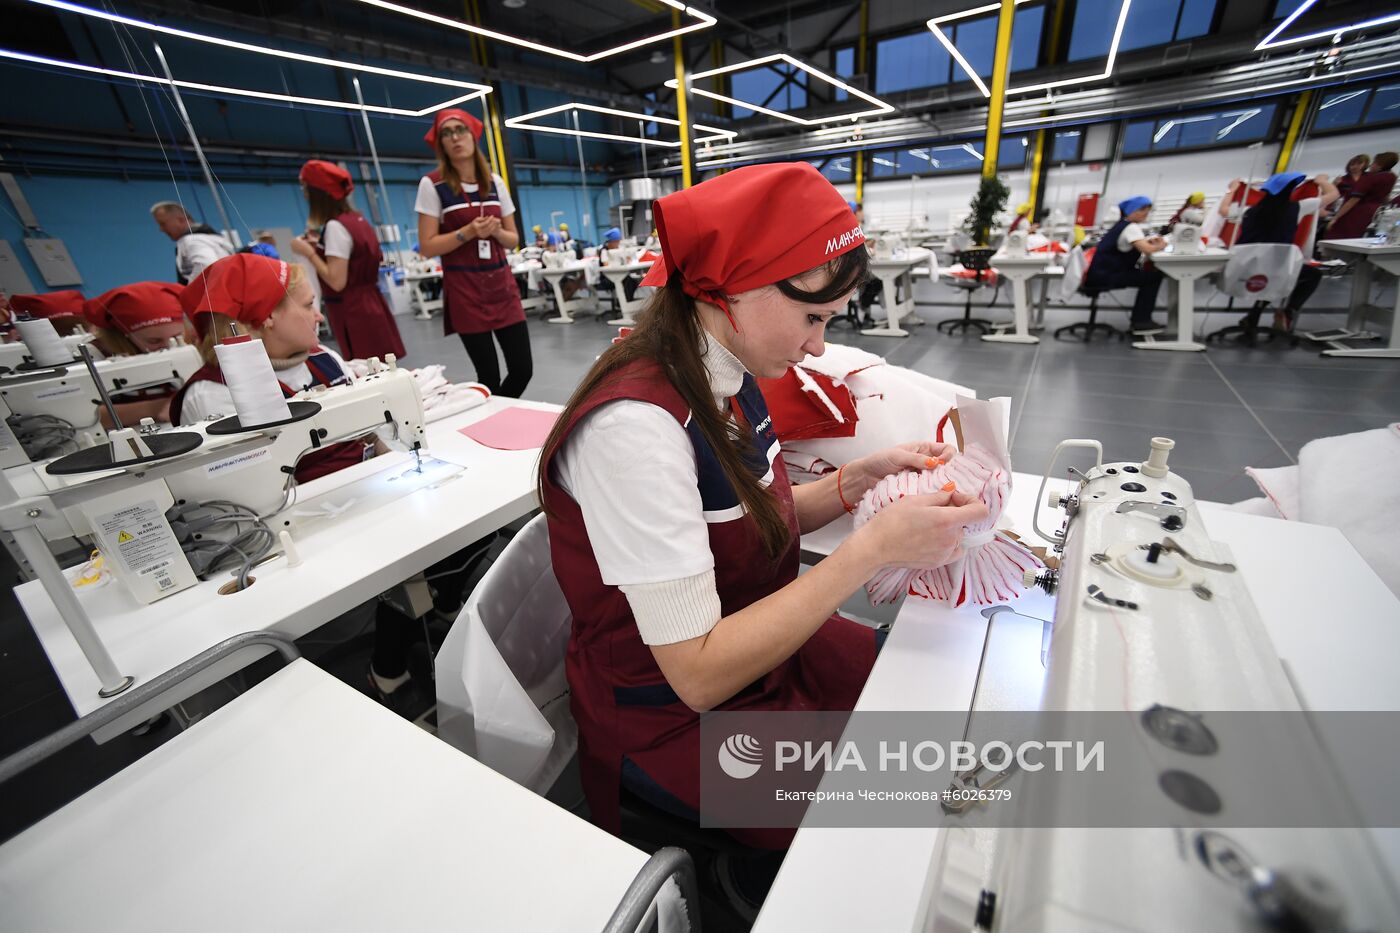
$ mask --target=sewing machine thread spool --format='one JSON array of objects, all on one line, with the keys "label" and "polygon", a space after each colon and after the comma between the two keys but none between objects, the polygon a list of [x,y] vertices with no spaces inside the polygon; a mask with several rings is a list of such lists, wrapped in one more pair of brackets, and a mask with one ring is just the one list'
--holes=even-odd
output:
[{"label": "sewing machine thread spool", "polygon": [[43,318],[31,319],[15,319],[15,324],[30,355],[39,366],[58,366],[72,362],[73,356],[57,333],[51,321]]},{"label": "sewing machine thread spool", "polygon": [[215,346],[215,350],[224,379],[232,395],[234,407],[240,422],[246,427],[289,420],[291,414],[262,341],[246,334],[223,341]]},{"label": "sewing machine thread spool", "polygon": [[1159,479],[1165,477],[1169,471],[1166,464],[1170,452],[1175,446],[1173,439],[1162,437],[1153,437],[1151,441],[1151,449],[1148,459],[1141,464],[1141,472],[1148,477]]}]

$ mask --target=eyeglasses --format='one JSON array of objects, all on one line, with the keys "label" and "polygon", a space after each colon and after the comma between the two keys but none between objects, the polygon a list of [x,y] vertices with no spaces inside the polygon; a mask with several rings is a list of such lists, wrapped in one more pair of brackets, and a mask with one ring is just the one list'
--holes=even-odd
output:
[{"label": "eyeglasses", "polygon": [[470,129],[462,124],[457,126],[445,127],[438,132],[441,137],[449,140],[470,134]]}]

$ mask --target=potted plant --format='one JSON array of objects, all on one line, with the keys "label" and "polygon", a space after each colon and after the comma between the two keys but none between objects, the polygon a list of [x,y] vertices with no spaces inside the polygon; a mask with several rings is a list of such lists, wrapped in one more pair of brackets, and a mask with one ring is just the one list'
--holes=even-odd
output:
[{"label": "potted plant", "polygon": [[973,238],[976,245],[982,247],[989,246],[990,232],[997,216],[1005,209],[1010,193],[1009,187],[997,176],[982,179],[976,193],[970,203],[971,212],[964,222],[963,227],[964,231]]}]

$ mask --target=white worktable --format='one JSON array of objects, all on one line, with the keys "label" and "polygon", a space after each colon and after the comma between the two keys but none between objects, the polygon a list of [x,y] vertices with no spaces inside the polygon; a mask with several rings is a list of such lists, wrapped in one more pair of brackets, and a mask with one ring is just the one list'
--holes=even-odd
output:
[{"label": "white worktable", "polygon": [[599,275],[600,263],[596,257],[592,257],[568,262],[560,266],[543,266],[541,273],[554,292],[558,316],[547,320],[551,323],[574,324],[572,312],[578,310],[591,310],[597,307],[596,295],[580,298],[564,299],[562,287],[564,277],[575,274],[582,274],[590,287],[596,283]]},{"label": "white worktable", "polygon": [[[1029,292],[1030,282],[1037,277],[1047,277],[1056,273],[1063,276],[1063,269],[1053,264],[1053,255],[1046,253],[1032,253],[1022,256],[1010,256],[1000,253],[992,257],[993,268],[1010,281],[1013,300],[1013,329],[1008,333],[1004,329],[996,333],[981,335],[982,341],[1030,344],[1036,344],[1040,339],[1030,332],[1030,309]],[[1045,293],[1042,288],[1042,313]]]},{"label": "white worktable", "polygon": [[0,848],[0,929],[11,931],[142,933],[146,931],[479,930],[569,931],[602,929],[647,856],[422,731],[304,660],[296,661]]},{"label": "white worktable", "polygon": [[[862,330],[861,333],[868,336],[905,337],[910,333],[899,326],[901,316],[908,314],[913,323],[924,323],[914,315],[915,306],[912,283],[912,273],[915,267],[929,264],[933,254],[929,250],[917,247],[898,251],[890,259],[870,259],[869,266],[871,274],[881,281],[883,288],[881,302],[886,310],[887,320],[882,326]],[[898,299],[898,289],[902,282],[905,296],[902,301]]]},{"label": "white worktable", "polygon": [[604,265],[600,267],[601,274],[612,283],[620,312],[620,317],[606,322],[610,325],[633,327],[636,323],[633,315],[644,308],[649,298],[635,298],[629,301],[626,297],[624,282],[629,275],[649,270],[654,264],[654,260],[616,265]]},{"label": "white worktable", "polygon": [[[143,607],[116,581],[93,591],[78,591],[98,634],[122,672],[144,682],[233,635],[258,628],[299,637],[536,508],[535,466],[539,450],[503,451],[486,448],[458,433],[457,429],[514,405],[558,412],[560,406],[493,397],[487,404],[428,425],[427,453],[434,457],[466,468],[434,487],[420,488],[381,507],[368,510],[351,506],[342,515],[321,521],[294,536],[303,564],[291,569],[280,556],[254,569],[255,583],[244,591],[220,596],[217,590],[229,577],[221,576]],[[39,581],[30,581],[14,591],[79,717],[107,702],[98,697],[99,682]],[[372,459],[303,487],[299,501],[343,503],[356,498],[356,483],[342,484],[326,495],[314,496],[315,487],[357,477],[360,483],[380,482],[412,465],[399,454]],[[190,681],[185,695],[214,682],[266,652],[257,648]],[[141,721],[130,716],[97,735],[101,742]]]},{"label": "white worktable", "polygon": [[415,319],[422,320],[430,320],[434,311],[441,311],[444,306],[444,300],[441,296],[435,299],[428,299],[422,287],[425,283],[434,282],[442,283],[443,272],[439,269],[434,271],[422,272],[408,272],[405,277],[411,289],[412,301],[416,308]]},{"label": "white worktable", "polygon": [[[1400,656],[1400,603],[1337,529],[1248,515],[1202,502],[1203,518],[1213,538],[1229,546],[1276,648],[1308,706],[1316,710],[1400,710],[1400,682],[1393,676],[1394,659]],[[940,831],[935,828],[811,828],[800,828],[754,928],[757,933],[862,929],[916,933],[927,906],[921,903]],[[906,599],[856,706],[857,711],[967,710],[970,705],[988,624],[977,605],[956,609],[926,600]],[[1030,528],[1040,476],[1016,472],[1008,510],[1015,530],[1029,543],[1041,543]],[[1018,614],[1045,621],[1053,619],[1054,599],[1035,589],[1009,604]],[[803,537],[803,549],[828,554],[842,536],[840,530]],[[1042,528],[1057,528],[1064,513],[1042,512]],[[1065,482],[1050,487],[1064,491]]]},{"label": "white worktable", "polygon": [[1348,339],[1367,338],[1375,336],[1365,331],[1366,318],[1373,309],[1370,303],[1370,291],[1373,280],[1372,267],[1400,277],[1400,245],[1387,245],[1370,238],[1337,240],[1321,240],[1318,244],[1324,251],[1362,256],[1363,261],[1358,264],[1353,281],[1351,303],[1345,332],[1328,341],[1329,349],[1322,351],[1322,355],[1340,357],[1372,357],[1400,359],[1400,287],[1397,287],[1387,346],[1374,348],[1353,348],[1340,341]]},{"label": "white worktable", "polygon": [[1151,262],[1165,274],[1176,293],[1176,331],[1174,340],[1146,340],[1133,342],[1135,349],[1197,352],[1206,350],[1205,344],[1194,340],[1195,281],[1222,269],[1229,260],[1229,251],[1209,246],[1197,254],[1181,254],[1165,251],[1152,254]]}]

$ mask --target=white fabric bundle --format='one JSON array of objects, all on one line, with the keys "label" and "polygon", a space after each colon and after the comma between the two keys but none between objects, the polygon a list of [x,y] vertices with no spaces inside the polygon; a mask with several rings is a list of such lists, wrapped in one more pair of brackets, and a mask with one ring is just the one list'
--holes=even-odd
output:
[{"label": "white fabric bundle", "polygon": [[[454,384],[449,382],[445,374],[445,366],[437,363],[423,367],[410,370],[419,391],[426,421],[431,423],[478,406],[489,400],[491,396],[490,390],[480,383],[470,382]],[[346,360],[346,366],[357,380],[368,375],[368,364],[366,360]]]},{"label": "white fabric bundle", "polygon": [[978,498],[989,508],[985,520],[965,527],[961,555],[943,567],[884,570],[866,584],[872,604],[894,601],[905,593],[940,600],[959,606],[970,601],[985,606],[1017,598],[1023,588],[1023,571],[1044,566],[1023,544],[996,528],[1011,494],[1012,472],[1005,439],[1010,412],[1009,399],[978,400],[964,396],[956,399],[965,443],[962,453],[927,470],[902,472],[882,479],[862,499],[855,513],[855,527],[859,527],[904,495],[924,495],[952,488]]},{"label": "white fabric bundle", "polygon": [[[855,401],[858,419],[854,437],[801,439],[783,443],[784,458],[795,480],[820,476],[862,456],[915,439],[932,438],[938,421],[954,406],[958,395],[975,398],[975,391],[888,363],[881,357],[853,347],[828,342],[822,357],[807,356],[796,368],[824,375],[847,387]],[[821,396],[815,382],[810,390]]]}]

